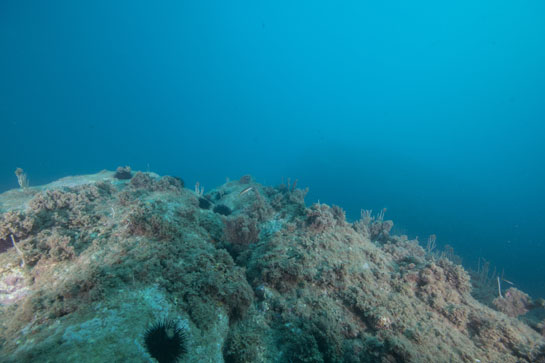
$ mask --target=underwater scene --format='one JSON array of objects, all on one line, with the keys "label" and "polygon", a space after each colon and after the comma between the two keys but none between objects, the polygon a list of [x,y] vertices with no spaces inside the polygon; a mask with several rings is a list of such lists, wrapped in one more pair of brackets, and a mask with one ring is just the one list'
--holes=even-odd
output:
[{"label": "underwater scene", "polygon": [[0,1],[0,128],[4,143],[0,157],[0,363],[125,362],[274,362],[380,362],[545,362],[545,2],[538,0],[508,1],[283,1],[36,1]]}]

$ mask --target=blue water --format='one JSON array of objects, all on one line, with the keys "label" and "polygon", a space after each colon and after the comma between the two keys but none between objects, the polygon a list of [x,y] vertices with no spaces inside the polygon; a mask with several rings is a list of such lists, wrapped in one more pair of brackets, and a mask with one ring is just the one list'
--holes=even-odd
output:
[{"label": "blue water", "polygon": [[519,287],[536,296],[545,296],[545,21],[545,3],[540,0],[505,1],[501,0],[339,2],[309,1],[176,1],[155,3],[147,1],[62,1],[52,2],[4,0],[0,2],[0,115],[2,142],[0,161],[0,192],[17,186],[14,169],[22,166],[35,186],[63,176],[94,172],[123,165],[182,177],[190,188],[197,180],[209,190],[224,181],[250,172],[262,183],[277,184],[288,176],[311,189],[307,200],[341,205],[353,220],[361,208],[378,210],[387,207],[386,217],[395,220],[397,231],[425,241],[430,233],[438,235],[438,245],[451,244],[467,266],[476,266],[477,257],[485,257]]}]

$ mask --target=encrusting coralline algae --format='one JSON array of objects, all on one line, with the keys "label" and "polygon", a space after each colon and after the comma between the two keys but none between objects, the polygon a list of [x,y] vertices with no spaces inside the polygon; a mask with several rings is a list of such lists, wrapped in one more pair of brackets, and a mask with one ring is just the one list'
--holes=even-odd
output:
[{"label": "encrusting coralline algae", "polygon": [[[121,361],[140,362],[154,361],[144,340],[146,329],[161,320],[184,336],[183,362],[545,362],[545,347],[542,304],[518,290],[506,290],[500,301],[481,303],[466,270],[445,257],[428,253],[414,240],[391,234],[393,222],[369,215],[353,223],[347,222],[342,208],[319,203],[307,207],[304,202],[306,191],[284,184],[274,187],[259,185],[248,175],[203,193],[185,187],[182,179],[120,168],[117,173],[105,171],[92,175],[65,178],[48,185],[4,192],[0,198],[0,357],[7,362]],[[522,319],[516,317],[530,310],[535,315]],[[21,253],[12,248],[12,237]]]}]

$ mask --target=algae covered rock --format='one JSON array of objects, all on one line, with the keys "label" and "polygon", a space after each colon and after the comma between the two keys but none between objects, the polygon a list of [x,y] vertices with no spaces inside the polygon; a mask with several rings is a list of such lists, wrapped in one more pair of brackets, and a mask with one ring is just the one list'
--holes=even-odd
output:
[{"label": "algae covered rock", "polygon": [[[472,283],[466,270],[446,255],[436,256],[405,236],[395,236],[392,231],[393,222],[384,220],[384,210],[375,216],[365,210],[360,220],[350,224],[341,207],[317,203],[307,207],[304,202],[306,191],[289,182],[275,187],[261,185],[248,175],[206,192],[199,188],[187,189],[180,178],[128,170],[65,178],[50,184],[0,194],[0,243],[0,355],[5,362],[119,361],[145,362],[177,359],[184,362],[486,362],[539,362],[545,360],[541,302],[512,287],[495,303],[496,311],[472,297]],[[170,347],[179,354],[161,355],[156,347]],[[532,309],[536,317],[525,315],[525,322],[514,318]]]}]

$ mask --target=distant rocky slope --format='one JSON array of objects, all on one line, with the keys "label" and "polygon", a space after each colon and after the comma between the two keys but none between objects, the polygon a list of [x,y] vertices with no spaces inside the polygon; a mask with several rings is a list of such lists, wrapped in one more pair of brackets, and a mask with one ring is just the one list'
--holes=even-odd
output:
[{"label": "distant rocky slope", "polygon": [[463,267],[444,257],[428,253],[414,240],[390,234],[393,223],[365,212],[358,222],[348,223],[341,208],[324,204],[304,205],[305,191],[292,185],[262,186],[247,175],[208,191],[184,187],[182,179],[120,169],[117,173],[106,171],[93,175],[64,178],[48,185],[8,191],[0,196],[0,362],[149,362],[158,357],[148,344],[168,353],[174,339],[180,350],[159,361],[216,362],[545,362],[545,342],[539,318],[521,320],[517,316],[533,308],[539,317],[540,302],[513,288],[488,305],[475,300],[478,281],[473,281]]}]

